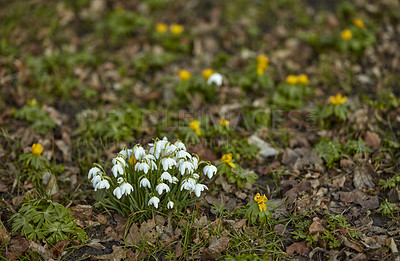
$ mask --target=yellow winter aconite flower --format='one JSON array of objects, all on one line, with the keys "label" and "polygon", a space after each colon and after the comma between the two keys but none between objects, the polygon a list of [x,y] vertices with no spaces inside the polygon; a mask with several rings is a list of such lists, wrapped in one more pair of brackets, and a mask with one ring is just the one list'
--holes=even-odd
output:
[{"label": "yellow winter aconite flower", "polygon": [[265,203],[269,200],[268,199],[265,195],[265,193],[262,197],[260,194],[261,193],[257,193],[255,197],[254,198],[254,199],[258,205],[260,211],[268,210],[267,209],[267,207]]},{"label": "yellow winter aconite flower", "polygon": [[202,75],[204,79],[208,80],[211,75],[213,74],[213,70],[211,68],[206,68],[208,69],[204,69],[202,72]]},{"label": "yellow winter aconite flower", "polygon": [[186,70],[183,69],[179,71],[179,78],[183,81],[185,82],[186,81],[190,80],[191,76],[191,73]]},{"label": "yellow winter aconite flower", "polygon": [[228,153],[230,154],[224,154],[221,158],[221,162],[222,162],[229,165],[230,167],[235,168],[236,168],[236,166],[232,161],[232,153]]},{"label": "yellow winter aconite flower", "polygon": [[342,94],[338,94],[335,96],[330,96],[330,100],[333,105],[339,105],[345,103],[347,101],[347,97],[345,96],[340,95]]},{"label": "yellow winter aconite flower", "polygon": [[32,154],[36,155],[37,156],[41,156],[39,157],[43,156],[41,155],[43,151],[43,147],[42,145],[38,143],[34,143],[32,146]]},{"label": "yellow winter aconite flower", "polygon": [[289,84],[293,85],[298,83],[299,79],[298,80],[298,76],[294,75],[288,75],[286,78],[286,83]]},{"label": "yellow winter aconite flower", "polygon": [[136,158],[135,157],[131,157],[129,160],[129,164],[132,166],[134,166],[137,162]]},{"label": "yellow winter aconite flower", "polygon": [[184,27],[182,25],[176,24],[171,24],[169,28],[171,33],[177,35],[181,34],[184,30]]},{"label": "yellow winter aconite flower", "polygon": [[156,26],[156,31],[159,33],[163,33],[167,32],[168,28],[168,25],[164,23],[158,23]]},{"label": "yellow winter aconite flower", "polygon": [[228,120],[224,119],[220,119],[220,125],[225,126],[223,127],[229,126],[230,122]]},{"label": "yellow winter aconite flower", "polygon": [[196,120],[194,120],[189,123],[189,127],[194,131],[195,131],[198,136],[200,136],[201,132],[200,131],[200,122]]},{"label": "yellow winter aconite flower", "polygon": [[267,56],[263,54],[261,54],[257,56],[257,73],[258,75],[262,75],[268,68],[269,60]]},{"label": "yellow winter aconite flower", "polygon": [[354,19],[353,20],[353,24],[357,27],[364,29],[365,29],[365,25],[362,19],[358,18]]},{"label": "yellow winter aconite flower", "polygon": [[300,74],[297,78],[298,83],[306,85],[310,84],[309,83],[308,76],[305,74]]},{"label": "yellow winter aconite flower", "polygon": [[342,31],[341,34],[341,38],[346,41],[351,39],[352,37],[352,32],[348,29],[346,29]]}]

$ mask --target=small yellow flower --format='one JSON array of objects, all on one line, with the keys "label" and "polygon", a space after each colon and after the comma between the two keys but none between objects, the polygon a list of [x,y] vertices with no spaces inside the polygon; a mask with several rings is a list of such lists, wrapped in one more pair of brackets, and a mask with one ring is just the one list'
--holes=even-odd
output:
[{"label": "small yellow flower", "polygon": [[341,34],[341,38],[346,41],[350,40],[352,37],[352,32],[348,29],[346,29],[342,31]]},{"label": "small yellow flower", "polygon": [[189,127],[194,131],[195,131],[198,136],[200,136],[201,132],[200,131],[200,122],[196,120],[194,120],[189,123]]},{"label": "small yellow flower", "polygon": [[132,156],[129,160],[129,164],[132,166],[134,166],[137,162],[136,158]]},{"label": "small yellow flower", "polygon": [[347,101],[347,97],[345,96],[341,97],[343,96],[340,94],[335,95],[337,96],[330,96],[330,100],[333,105],[339,105],[345,103]]},{"label": "small yellow flower", "polygon": [[171,24],[169,28],[171,33],[177,35],[181,34],[184,30],[184,27],[182,25],[176,24]]},{"label": "small yellow flower", "polygon": [[254,198],[254,199],[257,203],[260,202],[260,201],[262,197],[260,194],[261,193],[257,193]]},{"label": "small yellow flower", "polygon": [[202,75],[204,79],[208,80],[211,75],[213,74],[213,70],[211,68],[206,68],[208,69],[204,69],[202,72]]},{"label": "small yellow flower", "polygon": [[43,156],[41,155],[43,151],[43,147],[42,145],[38,143],[34,143],[32,146],[32,154],[36,155],[37,156],[41,156],[39,157]]},{"label": "small yellow flower", "polygon": [[259,203],[258,205],[260,212],[263,211],[267,210],[267,207],[265,203]]},{"label": "small yellow flower", "polygon": [[262,54],[259,54],[257,57],[257,63],[259,64],[268,65],[269,61],[269,59],[266,55]]},{"label": "small yellow flower", "polygon": [[183,69],[179,71],[179,78],[184,82],[190,80],[191,76],[191,73],[186,70]]},{"label": "small yellow flower", "polygon": [[230,122],[228,120],[224,119],[220,119],[220,125],[224,126],[225,127],[229,126]]},{"label": "small yellow flower", "polygon": [[286,78],[286,83],[289,84],[294,85],[292,84],[297,84],[299,82],[299,78],[295,75],[288,75]]},{"label": "small yellow flower", "polygon": [[33,107],[37,106],[38,103],[36,99],[31,99],[33,100],[28,100],[27,103],[29,106]]},{"label": "small yellow flower", "polygon": [[268,68],[269,60],[267,56],[263,54],[261,54],[257,56],[257,73],[258,75],[262,75]]},{"label": "small yellow flower", "polygon": [[230,167],[235,168],[236,168],[236,166],[232,161],[232,153],[228,153],[230,154],[224,154],[221,158],[221,162],[222,162],[229,165]]},{"label": "small yellow flower", "polygon": [[365,25],[362,19],[358,18],[354,19],[353,20],[353,24],[357,27],[364,29],[365,29]]},{"label": "small yellow flower", "polygon": [[298,83],[306,85],[310,84],[309,83],[308,76],[306,74],[302,74],[300,75],[299,75],[297,79]]},{"label": "small yellow flower", "polygon": [[260,194],[261,193],[257,193],[255,197],[254,198],[254,199],[258,204],[265,203],[269,200],[268,199],[265,195],[265,193],[262,197]]},{"label": "small yellow flower", "polygon": [[163,33],[167,32],[168,28],[168,25],[164,23],[158,23],[156,26],[156,31],[159,33]]}]

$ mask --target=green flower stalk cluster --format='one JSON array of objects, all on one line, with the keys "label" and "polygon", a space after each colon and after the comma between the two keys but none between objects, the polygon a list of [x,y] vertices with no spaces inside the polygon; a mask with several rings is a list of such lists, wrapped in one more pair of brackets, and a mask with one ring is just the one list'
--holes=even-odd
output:
[{"label": "green flower stalk cluster", "polygon": [[[88,172],[88,178],[92,183],[95,191],[105,191],[105,198],[104,202],[105,206],[112,208],[124,215],[128,215],[134,213],[149,213],[155,210],[160,213],[164,213],[172,209],[180,210],[196,201],[203,191],[208,189],[206,185],[201,184],[201,173],[211,179],[217,173],[217,168],[209,162],[200,161],[197,155],[192,155],[186,151],[186,146],[179,140],[172,144],[165,138],[149,144],[150,149],[147,151],[140,144],[136,144],[132,149],[123,149],[113,160],[112,175],[107,175],[106,171],[98,164],[94,164],[94,167]],[[196,197],[192,197],[192,192]]]}]

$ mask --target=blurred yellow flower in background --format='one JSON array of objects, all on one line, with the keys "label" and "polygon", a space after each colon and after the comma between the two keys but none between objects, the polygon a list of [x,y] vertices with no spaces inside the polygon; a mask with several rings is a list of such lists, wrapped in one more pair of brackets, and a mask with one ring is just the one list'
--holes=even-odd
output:
[{"label": "blurred yellow flower in background", "polygon": [[186,70],[183,69],[179,71],[179,78],[183,81],[185,82],[186,81],[190,80],[191,76],[191,73]]},{"label": "blurred yellow flower in background", "polygon": [[204,69],[202,72],[202,75],[204,79],[208,80],[211,75],[213,74],[213,70],[211,68],[206,68],[208,69]]},{"label": "blurred yellow flower in background", "polygon": [[342,31],[341,34],[341,38],[346,41],[350,40],[352,37],[352,32],[348,29],[346,29]]},{"label": "blurred yellow flower in background", "polygon": [[168,28],[168,25],[164,23],[158,23],[156,26],[156,31],[159,33],[163,33],[167,32]]},{"label": "blurred yellow flower in background", "polygon": [[171,33],[177,35],[181,34],[184,30],[184,27],[182,25],[176,24],[171,24],[169,27]]},{"label": "blurred yellow flower in background", "polygon": [[362,19],[358,18],[354,19],[353,18],[353,23],[356,27],[360,28],[365,29],[365,25]]},{"label": "blurred yellow flower in background", "polygon": [[330,96],[330,100],[333,105],[339,105],[345,103],[347,101],[347,97],[345,96],[340,95],[342,94],[338,94],[335,96]]}]

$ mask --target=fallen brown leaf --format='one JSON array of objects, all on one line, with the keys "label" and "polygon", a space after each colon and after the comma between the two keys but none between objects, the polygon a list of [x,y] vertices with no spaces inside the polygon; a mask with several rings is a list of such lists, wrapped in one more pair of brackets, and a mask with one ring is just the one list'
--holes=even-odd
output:
[{"label": "fallen brown leaf", "polygon": [[357,189],[368,188],[372,188],[376,187],[372,179],[376,176],[376,174],[371,164],[367,163],[365,165],[359,166],[355,168],[354,173],[353,181],[354,185]]},{"label": "fallen brown leaf", "polygon": [[310,250],[307,246],[306,242],[304,241],[302,242],[295,243],[291,245],[286,248],[286,253],[290,255],[293,255],[295,252],[303,256],[307,257]]},{"label": "fallen brown leaf", "polygon": [[52,253],[55,258],[59,258],[61,255],[64,249],[69,243],[69,241],[68,240],[65,240],[61,241],[55,244],[51,250]]},{"label": "fallen brown leaf", "polygon": [[225,237],[224,237],[217,239],[217,237],[216,236],[212,236],[210,239],[209,247],[208,248],[211,252],[215,252],[220,253],[224,251],[228,246],[229,242],[229,238]]},{"label": "fallen brown leaf", "polygon": [[181,244],[179,241],[175,247],[175,258],[179,258],[183,253],[183,249]]},{"label": "fallen brown leaf", "polygon": [[359,190],[354,190],[356,191],[348,192],[338,192],[338,196],[339,194],[341,202],[352,203],[350,202],[356,203],[364,207],[369,210],[378,208],[379,206],[379,199],[377,195],[374,196],[365,194],[365,193]]},{"label": "fallen brown leaf", "polygon": [[29,244],[28,240],[22,237],[20,237],[11,240],[11,245],[9,249],[6,253],[6,255],[7,259],[11,260],[15,260],[17,259],[28,250]]},{"label": "fallen brown leaf", "polygon": [[378,150],[380,148],[381,144],[381,140],[378,134],[374,132],[368,131],[367,131],[364,137],[364,140],[366,144],[366,146],[374,150]]},{"label": "fallen brown leaf", "polygon": [[5,227],[4,226],[2,222],[0,220],[0,242],[5,243],[3,244],[8,245],[10,241],[11,238],[9,233]]}]

